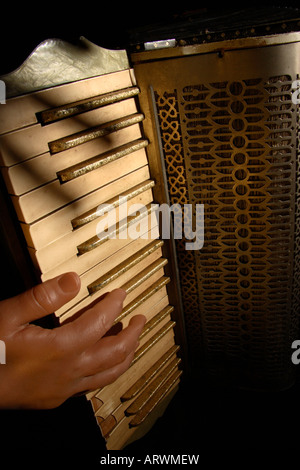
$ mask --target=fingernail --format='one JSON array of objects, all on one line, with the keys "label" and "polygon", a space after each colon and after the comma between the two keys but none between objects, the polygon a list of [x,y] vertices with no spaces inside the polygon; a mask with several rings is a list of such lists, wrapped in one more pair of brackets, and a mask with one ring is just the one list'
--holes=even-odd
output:
[{"label": "fingernail", "polygon": [[66,294],[71,293],[77,292],[79,289],[80,283],[80,279],[78,275],[74,272],[70,272],[62,275],[58,278],[58,284],[61,290]]},{"label": "fingernail", "polygon": [[120,295],[122,303],[124,301],[127,295],[126,291],[124,289],[120,288],[119,288],[115,290]]}]

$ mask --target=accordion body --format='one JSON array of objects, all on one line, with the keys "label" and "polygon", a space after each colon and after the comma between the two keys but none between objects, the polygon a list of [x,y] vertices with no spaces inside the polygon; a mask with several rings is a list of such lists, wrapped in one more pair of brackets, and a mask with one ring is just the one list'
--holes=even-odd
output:
[{"label": "accordion body", "polygon": [[[147,320],[132,366],[115,383],[87,394],[109,449],[118,449],[145,433],[166,407],[184,376],[192,371],[200,380],[210,380],[214,383],[268,390],[286,389],[294,382],[295,372],[291,359],[291,346],[298,334],[299,300],[299,214],[298,85],[300,36],[296,31],[283,34],[192,44],[152,43],[148,50],[112,51],[96,46],[85,39],[76,48],[55,40],[44,41],[17,71],[2,77],[7,89],[7,101],[0,109],[0,139],[2,174],[7,194],[3,207],[12,206],[5,226],[7,242],[23,279],[28,283],[45,280],[66,271],[77,271],[81,278],[82,287],[77,297],[54,314],[61,324],[104,293],[116,287],[123,287],[127,294],[122,313],[117,320],[126,325],[132,314],[144,313]],[[169,237],[162,237],[161,220],[154,214],[163,206],[182,208],[181,215],[189,230],[174,234],[175,213],[171,213]],[[32,64],[62,49],[62,73],[59,67],[33,71],[35,79],[26,77]],[[192,243],[199,227],[203,243],[187,250],[187,243]],[[68,61],[80,65],[69,73],[65,65]],[[200,221],[197,216],[200,205],[204,210]],[[99,225],[106,228],[99,235]]]}]

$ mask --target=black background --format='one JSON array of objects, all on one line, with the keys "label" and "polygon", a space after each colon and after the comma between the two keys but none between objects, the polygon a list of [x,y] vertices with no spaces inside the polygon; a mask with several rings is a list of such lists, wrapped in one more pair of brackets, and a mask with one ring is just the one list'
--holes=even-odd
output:
[{"label": "black background", "polygon": [[[268,455],[274,455],[279,450],[297,451],[299,446],[300,404],[300,393],[298,384],[288,390],[279,392],[257,392],[211,386],[201,380],[195,371],[185,381],[164,415],[146,437],[126,449],[123,453],[130,455],[166,453],[198,453],[204,456],[206,451],[212,451],[209,456],[223,455],[226,450],[233,451],[236,455],[240,451],[249,456],[253,450],[267,451]],[[7,73],[18,67],[38,44],[46,39],[54,37],[74,42],[81,36],[105,48],[126,48],[130,40],[129,29],[158,22],[172,24],[183,14],[192,15],[195,9],[214,15],[220,13],[220,3],[208,6],[203,2],[189,2],[182,7],[170,6],[166,2],[154,3],[118,4],[114,1],[110,4],[85,2],[67,3],[36,3],[1,5],[0,55],[0,75]],[[80,398],[70,400],[57,410],[36,412],[12,411],[1,411],[0,416],[0,446],[3,453],[6,449],[12,462],[18,457],[24,464],[29,464],[40,455],[42,467],[53,457],[59,462],[70,461],[82,457],[88,462],[88,454],[98,458],[106,452],[93,416],[84,399]],[[279,6],[285,8],[296,7],[296,2],[264,2],[264,7]],[[227,2],[225,10],[245,8],[245,4],[235,3],[231,7]],[[256,8],[255,2],[251,2],[251,7]],[[88,464],[83,468],[93,468]],[[240,462],[246,464],[247,458]]]},{"label": "black background", "polygon": [[256,0],[249,2],[205,2],[201,1],[177,2],[137,2],[118,2],[114,1],[98,2],[36,2],[12,3],[6,2],[1,6],[0,49],[0,75],[7,73],[19,66],[39,43],[49,38],[58,38],[74,42],[81,36],[103,47],[112,48],[127,48],[133,31],[144,27],[145,38],[148,30],[147,26],[156,24],[174,26],[180,19],[188,22],[196,15],[211,18],[208,22],[208,26],[218,17],[224,15],[224,28],[230,25],[230,12],[241,12],[241,21],[247,21],[248,12],[255,12],[262,9],[267,20],[272,18],[272,8],[276,7],[284,10],[297,8],[298,4],[297,0],[267,0],[260,2]]}]

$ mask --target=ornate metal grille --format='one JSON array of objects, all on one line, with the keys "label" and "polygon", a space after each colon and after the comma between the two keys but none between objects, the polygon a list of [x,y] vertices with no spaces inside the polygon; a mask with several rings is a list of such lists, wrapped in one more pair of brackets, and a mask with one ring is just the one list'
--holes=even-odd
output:
[{"label": "ornate metal grille", "polygon": [[226,375],[229,369],[240,377],[240,370],[265,381],[283,381],[291,366],[287,350],[294,336],[298,305],[292,303],[296,298],[294,276],[295,242],[294,238],[297,116],[291,100],[292,77],[286,75],[275,77],[188,85],[173,92],[156,93],[156,97],[171,203],[203,203],[205,208],[205,244],[200,251],[190,252],[184,251],[183,240],[177,241],[178,260],[189,343],[194,351],[200,349],[212,373],[220,375],[225,365]]}]

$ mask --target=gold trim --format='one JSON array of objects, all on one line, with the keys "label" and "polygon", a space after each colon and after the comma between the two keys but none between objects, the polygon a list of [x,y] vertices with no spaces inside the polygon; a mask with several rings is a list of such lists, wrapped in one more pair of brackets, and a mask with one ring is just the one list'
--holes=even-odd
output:
[{"label": "gold trim", "polygon": [[106,210],[107,210],[106,205],[109,205],[111,209],[117,207],[124,202],[133,198],[145,191],[153,187],[155,183],[153,180],[147,180],[118,195],[106,201],[102,210],[99,209],[99,206],[95,207],[91,210],[87,211],[71,221],[73,229],[80,227],[103,215]]},{"label": "gold trim", "polygon": [[156,206],[151,204],[145,206],[147,209],[140,214],[136,216],[128,216],[127,220],[118,222],[116,225],[116,229],[111,231],[106,232],[102,237],[96,235],[88,240],[77,246],[78,255],[82,255],[96,248],[101,244],[108,240],[108,239],[116,236],[125,229],[147,216],[149,216]]},{"label": "gold trim", "polygon": [[155,392],[143,407],[135,414],[134,418],[130,421],[129,426],[134,427],[138,426],[144,422],[147,417],[164,397],[167,395],[172,388],[177,382],[182,374],[182,370],[177,370],[160,386]]},{"label": "gold trim", "polygon": [[[145,373],[125,392],[123,394],[120,398],[123,403],[134,398],[137,396],[164,366],[171,358],[173,356],[177,353],[179,349],[179,345],[173,345],[163,356],[148,369]],[[101,405],[97,408],[98,410]]]},{"label": "gold trim", "polygon": [[114,91],[82,100],[37,113],[37,120],[43,125],[49,124],[64,119],[111,104],[131,98],[139,94],[140,91],[138,87],[132,87]]},{"label": "gold trim", "polygon": [[137,113],[128,116],[117,119],[108,123],[97,126],[92,127],[85,130],[53,141],[48,143],[49,149],[51,154],[55,154],[69,149],[88,142],[97,138],[103,137],[111,133],[141,122],[144,118],[143,114]]},{"label": "gold trim", "polygon": [[147,289],[141,294],[137,297],[125,307],[120,315],[116,318],[115,323],[119,322],[128,315],[135,309],[138,307],[147,300],[158,291],[165,286],[170,282],[170,278],[168,277],[162,276],[159,280],[155,282],[152,286]]},{"label": "gold trim", "polygon": [[168,365],[168,366],[163,369],[154,379],[154,380],[149,383],[147,387],[128,407],[125,411],[125,416],[135,415],[141,411],[145,405],[146,408],[148,402],[159,390],[166,382],[175,371],[182,360],[176,356]]},{"label": "gold trim", "polygon": [[130,367],[131,367],[145,354],[166,334],[172,329],[174,328],[176,323],[174,321],[170,321],[166,324],[142,346],[136,351],[135,355]]},{"label": "gold trim", "polygon": [[94,282],[87,286],[88,291],[91,294],[99,290],[114,280],[119,277],[130,269],[144,259],[163,245],[163,240],[156,240],[144,248],[140,250],[134,255],[130,257],[124,262],[120,264],[110,271],[96,280]]},{"label": "gold trim", "polygon": [[234,39],[209,43],[179,47],[133,53],[131,55],[131,60],[135,63],[140,63],[148,61],[167,59],[207,53],[217,53],[227,51],[257,47],[271,46],[296,42],[300,41],[300,32],[292,32],[294,33],[279,34],[257,37]]},{"label": "gold trim", "polygon": [[168,260],[164,258],[160,258],[160,259],[152,263],[149,267],[144,270],[139,274],[122,286],[122,288],[126,291],[127,295],[129,293],[136,288],[154,274],[162,268],[168,263]]},{"label": "gold trim", "polygon": [[140,336],[139,339],[141,339],[148,334],[149,334],[152,329],[156,327],[159,323],[160,322],[174,311],[174,307],[170,305],[168,305],[163,309],[149,321],[148,321],[144,327]]}]

